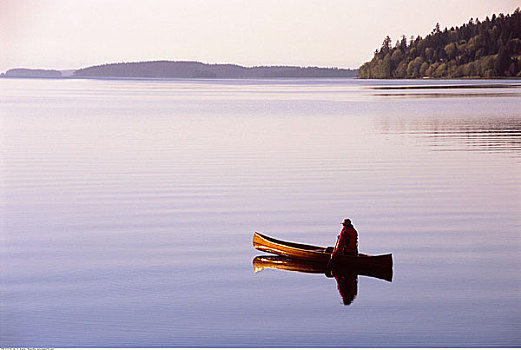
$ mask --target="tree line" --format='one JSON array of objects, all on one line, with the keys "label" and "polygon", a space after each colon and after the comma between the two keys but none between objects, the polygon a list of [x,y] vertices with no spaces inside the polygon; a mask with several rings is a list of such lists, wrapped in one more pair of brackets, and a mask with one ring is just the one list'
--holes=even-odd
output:
[{"label": "tree line", "polygon": [[371,61],[364,63],[359,69],[359,78],[374,78],[378,79],[395,78],[449,78],[472,77],[490,78],[501,77],[521,77],[521,13],[519,7],[510,15],[499,14],[488,17],[483,21],[471,19],[465,24],[459,27],[441,30],[438,22],[435,27],[425,38],[418,36],[409,40],[404,36],[392,46],[392,41],[389,35],[385,38],[380,49],[375,51],[374,56]]},{"label": "tree line", "polygon": [[6,73],[1,75],[7,77],[24,77],[28,78],[33,77],[56,78],[62,77],[62,73],[56,70],[38,69],[14,68],[16,69],[9,69]]},{"label": "tree line", "polygon": [[247,67],[231,64],[207,64],[199,62],[185,61],[149,61],[147,62],[113,63],[79,69],[74,72],[74,76],[79,77],[100,77],[153,78],[232,78],[240,79],[243,78],[325,78],[356,77],[358,70],[334,68],[308,67],[284,66],[269,66]]}]

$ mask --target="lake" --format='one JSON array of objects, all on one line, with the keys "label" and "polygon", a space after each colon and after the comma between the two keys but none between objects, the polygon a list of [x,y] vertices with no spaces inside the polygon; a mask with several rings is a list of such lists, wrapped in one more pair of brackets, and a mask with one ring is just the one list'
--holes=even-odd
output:
[{"label": "lake", "polygon": [[[0,346],[9,347],[521,347],[521,81],[513,80],[215,80],[5,79],[0,79],[1,263]],[[350,217],[359,233],[359,250],[369,254],[393,253],[393,282],[364,275],[351,276],[350,295],[340,294],[336,279],[323,273],[305,273],[277,268],[277,261],[256,257],[270,255],[253,249],[252,237],[254,230],[284,240],[324,246],[334,245],[343,217]]]}]

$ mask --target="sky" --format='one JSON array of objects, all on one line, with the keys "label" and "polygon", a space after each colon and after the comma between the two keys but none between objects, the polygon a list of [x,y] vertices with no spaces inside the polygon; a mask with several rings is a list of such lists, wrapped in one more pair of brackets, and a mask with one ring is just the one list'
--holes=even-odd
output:
[{"label": "sky", "polygon": [[430,0],[366,0],[360,1],[316,0],[0,0],[0,73],[12,68],[73,69],[107,63],[158,60],[190,60],[208,63],[233,63],[246,66],[265,65],[287,65],[356,68],[373,57],[374,50],[378,48],[387,34],[394,42],[402,36],[424,36],[431,32],[438,21],[442,28],[461,25],[471,18],[484,18],[495,13],[510,14],[521,5],[520,0]]}]

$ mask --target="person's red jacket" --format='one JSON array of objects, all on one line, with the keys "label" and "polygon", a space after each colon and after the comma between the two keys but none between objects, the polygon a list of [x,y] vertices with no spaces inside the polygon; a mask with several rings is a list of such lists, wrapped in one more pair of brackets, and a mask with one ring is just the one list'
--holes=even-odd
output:
[{"label": "person's red jacket", "polygon": [[348,226],[343,226],[342,230],[338,236],[334,251],[333,251],[332,255],[343,254],[358,255],[358,234],[355,228],[351,225]]}]

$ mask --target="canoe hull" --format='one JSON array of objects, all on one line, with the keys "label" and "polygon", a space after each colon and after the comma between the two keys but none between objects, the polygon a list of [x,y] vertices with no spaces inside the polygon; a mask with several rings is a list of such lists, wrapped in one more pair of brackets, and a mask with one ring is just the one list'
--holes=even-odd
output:
[{"label": "canoe hull", "polygon": [[[326,247],[315,246],[303,244],[288,242],[275,239],[259,233],[255,232],[253,236],[253,245],[255,249],[265,252],[300,260],[327,263],[329,262],[331,256],[330,252],[326,252]],[[392,254],[378,255],[370,255],[360,254],[356,256],[344,255],[338,255],[332,263],[345,265],[356,266],[392,267],[393,263]]]}]

